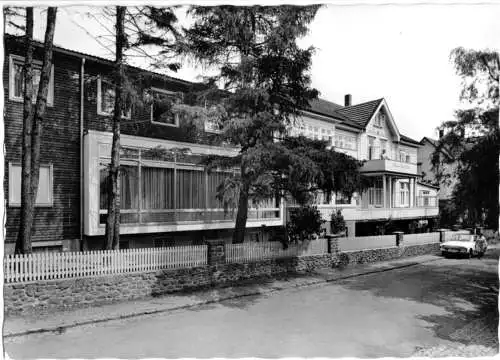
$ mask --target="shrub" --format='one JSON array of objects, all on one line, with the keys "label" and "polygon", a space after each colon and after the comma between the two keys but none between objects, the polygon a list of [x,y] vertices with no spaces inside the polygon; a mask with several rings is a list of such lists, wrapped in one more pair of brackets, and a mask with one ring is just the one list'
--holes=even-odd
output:
[{"label": "shrub", "polygon": [[346,224],[343,216],[340,209],[336,210],[338,211],[332,213],[331,215],[331,219],[330,228],[332,234],[337,234],[342,232],[346,230]]},{"label": "shrub", "polygon": [[322,231],[320,226],[325,222],[321,219],[321,215],[318,209],[314,206],[305,206],[291,210],[290,211],[290,220],[287,224],[288,234],[291,242],[295,242],[312,239],[316,236],[320,235]]}]

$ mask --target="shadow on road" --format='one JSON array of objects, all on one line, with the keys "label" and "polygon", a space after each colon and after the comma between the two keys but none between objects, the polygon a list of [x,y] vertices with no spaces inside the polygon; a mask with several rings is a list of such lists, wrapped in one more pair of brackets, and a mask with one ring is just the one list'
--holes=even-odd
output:
[{"label": "shadow on road", "polygon": [[404,299],[434,305],[445,309],[444,314],[422,315],[417,315],[417,318],[426,321],[437,337],[446,340],[459,342],[465,345],[481,345],[498,349],[498,338],[497,333],[499,316],[498,311],[498,256],[497,251],[490,251],[481,259],[444,259],[419,265],[414,267],[387,272],[382,275],[374,275],[341,281],[340,285],[351,290],[368,291],[377,296]]}]

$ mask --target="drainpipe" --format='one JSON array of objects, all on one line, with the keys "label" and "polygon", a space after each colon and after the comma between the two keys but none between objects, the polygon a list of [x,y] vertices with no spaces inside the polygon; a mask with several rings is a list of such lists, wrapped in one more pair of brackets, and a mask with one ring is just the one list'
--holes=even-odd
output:
[{"label": "drainpipe", "polygon": [[84,193],[84,163],[83,159],[84,153],[83,145],[84,125],[84,80],[85,62],[85,58],[82,58],[81,64],[80,79],[80,143],[80,225],[80,250],[86,250],[86,246],[84,246],[83,239],[83,222],[84,218],[83,214],[84,210],[84,203],[83,199]]}]

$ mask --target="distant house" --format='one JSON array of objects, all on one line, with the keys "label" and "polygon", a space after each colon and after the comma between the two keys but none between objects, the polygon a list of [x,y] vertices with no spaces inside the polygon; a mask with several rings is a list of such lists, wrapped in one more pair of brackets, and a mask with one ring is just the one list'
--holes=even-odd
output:
[{"label": "distant house", "polygon": [[453,157],[446,149],[442,149],[440,153],[441,158],[452,161],[448,164],[443,164],[441,168],[445,177],[439,184],[435,173],[432,168],[432,157],[437,148],[438,140],[426,137],[423,137],[420,142],[420,146],[418,156],[418,171],[422,176],[422,181],[439,186],[438,197],[440,201],[447,201],[451,200],[453,189],[456,183],[456,178],[454,174],[456,169],[457,163],[453,161]]}]

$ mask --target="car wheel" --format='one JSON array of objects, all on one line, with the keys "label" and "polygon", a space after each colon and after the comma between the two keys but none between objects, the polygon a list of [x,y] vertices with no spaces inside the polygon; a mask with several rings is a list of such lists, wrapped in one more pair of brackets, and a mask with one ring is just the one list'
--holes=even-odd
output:
[{"label": "car wheel", "polygon": [[441,253],[443,257],[447,258],[448,256],[447,252],[443,251]]}]

